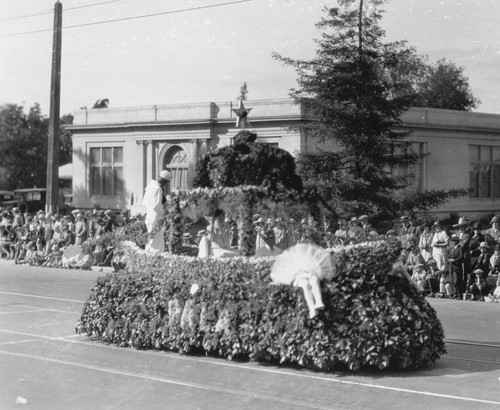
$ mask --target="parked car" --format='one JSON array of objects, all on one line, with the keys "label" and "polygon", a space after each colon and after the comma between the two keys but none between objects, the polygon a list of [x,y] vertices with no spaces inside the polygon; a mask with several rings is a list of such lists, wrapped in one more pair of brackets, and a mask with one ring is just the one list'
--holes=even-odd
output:
[{"label": "parked car", "polygon": [[46,188],[26,188],[24,189],[18,189],[14,191],[15,196],[19,198],[20,203],[16,206],[20,209],[22,213],[26,212],[33,213],[39,210],[44,210],[46,203]]},{"label": "parked car", "polygon": [[0,207],[8,209],[9,208],[18,207],[24,209],[28,208],[26,203],[25,203],[23,198],[16,195],[15,192],[11,191],[6,191],[2,190],[1,192],[0,190]]}]

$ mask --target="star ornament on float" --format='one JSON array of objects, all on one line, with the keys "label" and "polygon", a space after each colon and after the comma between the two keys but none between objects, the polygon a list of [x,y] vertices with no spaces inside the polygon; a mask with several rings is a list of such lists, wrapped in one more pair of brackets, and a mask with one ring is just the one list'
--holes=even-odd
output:
[{"label": "star ornament on float", "polygon": [[248,115],[252,108],[246,108],[244,107],[242,99],[240,99],[239,102],[239,107],[236,109],[232,109],[232,110],[237,116],[236,124],[236,128],[240,128],[242,126],[245,130],[245,126],[249,126]]}]

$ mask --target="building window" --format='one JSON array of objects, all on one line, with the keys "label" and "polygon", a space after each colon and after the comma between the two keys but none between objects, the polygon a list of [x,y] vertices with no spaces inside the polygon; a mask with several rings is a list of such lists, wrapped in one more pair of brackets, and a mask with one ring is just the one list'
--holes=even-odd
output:
[{"label": "building window", "polygon": [[[406,167],[393,167],[390,173],[399,180],[401,184],[408,188],[413,188],[417,192],[424,192],[424,176],[425,158],[422,158],[415,163]],[[425,155],[425,143],[421,142],[412,142],[408,144],[396,144],[393,149],[395,154],[401,154],[409,153],[421,155]]]},{"label": "building window", "polygon": [[182,190],[188,190],[188,164],[187,155],[185,151],[181,148],[176,146],[170,149],[167,154],[164,161],[164,168],[171,172],[173,178],[170,182],[169,187],[171,191],[171,189]]},{"label": "building window", "polygon": [[500,147],[490,146],[470,145],[470,185],[469,194],[471,198],[500,198]]},{"label": "building window", "polygon": [[94,196],[119,196],[123,195],[123,147],[104,147],[102,148],[90,148],[90,193]]}]

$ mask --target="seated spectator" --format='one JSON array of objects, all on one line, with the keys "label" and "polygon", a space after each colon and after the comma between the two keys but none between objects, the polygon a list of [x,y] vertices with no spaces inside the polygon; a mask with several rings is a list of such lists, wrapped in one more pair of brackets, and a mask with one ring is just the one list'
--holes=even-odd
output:
[{"label": "seated spectator", "polygon": [[53,244],[51,248],[51,252],[46,256],[44,265],[42,266],[49,267],[55,267],[57,268],[62,267],[62,257],[63,253],[62,252],[57,244]]},{"label": "seated spectator", "polygon": [[[479,247],[480,251],[479,255],[472,266],[473,271],[478,269],[484,272],[490,272],[490,259],[491,257],[489,252],[490,248],[486,242],[482,242]],[[466,293],[470,287],[475,280],[475,275],[472,271],[472,273],[468,274],[466,280]]]},{"label": "seated spectator", "polygon": [[425,268],[425,264],[420,262],[415,265],[413,269],[413,273],[410,277],[416,282],[418,286],[425,290],[429,290],[428,288],[428,284],[429,274]]},{"label": "seated spectator", "polygon": [[490,222],[491,228],[487,229],[485,233],[485,240],[490,246],[495,244],[499,242],[500,238],[500,231],[499,227],[500,219],[498,216],[494,216]]},{"label": "seated spectator", "polygon": [[498,275],[494,291],[492,295],[492,298],[495,303],[499,303],[500,301],[500,275]]},{"label": "seated spectator", "polygon": [[75,244],[75,237],[74,233],[70,230],[70,226],[66,224],[63,228],[63,232],[62,233],[60,242],[58,244],[60,248],[66,248],[70,246]]},{"label": "seated spectator", "polygon": [[494,254],[490,257],[489,266],[489,275],[498,275],[500,271],[500,244],[497,244],[494,249]]},{"label": "seated spectator", "polygon": [[475,276],[474,283],[470,284],[469,291],[471,294],[470,300],[473,301],[474,300],[485,301],[485,296],[487,296],[487,285],[485,279],[485,274],[481,269],[477,269],[473,272]]},{"label": "seated spectator", "polygon": [[82,252],[65,260],[63,266],[70,269],[74,269],[91,270],[92,265],[93,261],[90,251],[91,251],[89,246],[82,246]]},{"label": "seated spectator", "polygon": [[406,258],[406,261],[404,265],[410,275],[412,275],[414,267],[418,264],[419,265],[423,265],[425,262],[421,254],[420,255],[420,251],[419,247],[414,244],[413,243],[413,247],[411,248],[410,252]]},{"label": "seated spectator", "polygon": [[35,246],[34,242],[30,241],[23,247],[23,251],[20,256],[20,257],[17,262],[17,263],[22,264],[26,263],[31,265],[34,261],[36,258],[36,253]]},{"label": "seated spectator", "polygon": [[441,297],[453,299],[457,299],[456,290],[453,281],[453,277],[450,271],[441,270],[435,273],[439,276],[440,285],[439,283],[440,291],[436,296]]}]

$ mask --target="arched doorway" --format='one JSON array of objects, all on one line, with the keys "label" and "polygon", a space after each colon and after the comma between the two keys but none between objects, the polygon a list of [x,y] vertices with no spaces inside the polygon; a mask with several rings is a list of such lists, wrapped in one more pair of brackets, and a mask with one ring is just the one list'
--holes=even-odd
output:
[{"label": "arched doorway", "polygon": [[188,160],[186,152],[182,148],[178,146],[174,146],[169,149],[164,157],[162,169],[166,169],[171,172],[173,177],[169,185],[169,191],[176,189],[177,190],[188,190]]}]

